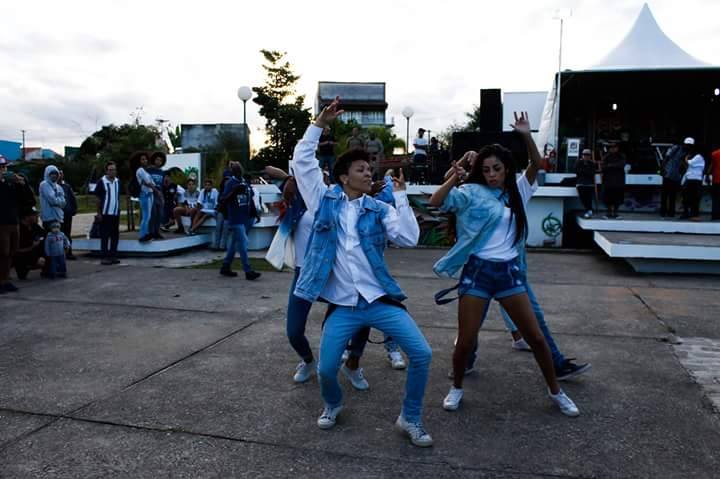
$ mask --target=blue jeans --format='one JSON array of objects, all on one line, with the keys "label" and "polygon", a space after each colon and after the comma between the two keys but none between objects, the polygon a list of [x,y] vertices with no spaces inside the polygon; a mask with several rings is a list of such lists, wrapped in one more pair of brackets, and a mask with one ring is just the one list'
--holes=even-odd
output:
[{"label": "blue jeans", "polygon": [[[286,333],[292,347],[303,360],[308,363],[313,360],[313,354],[310,346],[305,334],[306,325],[309,313],[312,307],[312,303],[296,296],[293,294],[301,269],[297,267],[290,287],[287,311]],[[351,355],[361,358],[365,343],[360,336],[361,332],[359,332],[351,339]]]},{"label": "blue jeans", "polygon": [[139,199],[140,200],[141,216],[141,221],[140,226],[139,237],[142,238],[148,235],[150,231],[150,222],[152,213],[153,201],[153,192],[141,192]]},{"label": "blue jeans", "polygon": [[[525,285],[527,290],[527,294],[530,301],[539,326],[551,351],[553,362],[556,369],[562,367],[565,360],[564,356],[560,351],[554,340],[545,320],[544,312],[539,304],[535,295],[528,282],[526,280]],[[509,331],[516,332],[517,328],[505,310],[501,307],[501,311],[504,323]],[[470,367],[474,366],[477,356],[477,351],[478,345],[476,340],[475,346],[472,352],[469,356],[467,366]],[[488,302],[482,318],[481,325],[485,321],[490,304],[490,302]]]},{"label": "blue jeans", "polygon": [[243,269],[246,273],[253,270],[249,262],[247,250],[248,242],[245,226],[244,224],[231,225],[226,222],[228,229],[233,235],[232,239],[228,245],[226,255],[224,259],[224,265],[230,266],[235,256],[236,252],[240,254],[241,262],[242,260]]},{"label": "blue jeans", "polygon": [[57,274],[63,277],[66,276],[66,263],[65,254],[57,256],[48,256],[49,264],[49,269],[48,273],[50,278],[55,278]]},{"label": "blue jeans", "polygon": [[337,376],[340,360],[348,340],[363,327],[373,327],[393,337],[408,356],[409,362],[402,413],[409,422],[417,422],[421,420],[423,399],[428,379],[430,362],[432,358],[432,350],[414,320],[403,308],[376,301],[369,305],[363,298],[355,307],[338,306],[329,316],[324,327],[321,341],[318,373],[320,381],[321,394],[327,406],[336,407],[342,403],[342,393]]},{"label": "blue jeans", "polygon": [[162,195],[158,193],[153,193],[153,201],[151,209],[150,221],[149,226],[149,233],[154,237],[160,236],[160,227],[162,220],[162,214],[164,207],[164,201]]},{"label": "blue jeans", "polygon": [[213,247],[221,249],[226,249],[230,232],[227,223],[224,218],[223,214],[218,211],[215,218],[216,223],[214,236],[213,239]]},{"label": "blue jeans", "polygon": [[[347,347],[350,357],[360,358],[364,355],[364,350],[369,340],[370,328],[364,328],[359,331],[353,336]],[[383,333],[383,345],[387,353],[399,351],[399,347],[393,338],[386,333]]]}]

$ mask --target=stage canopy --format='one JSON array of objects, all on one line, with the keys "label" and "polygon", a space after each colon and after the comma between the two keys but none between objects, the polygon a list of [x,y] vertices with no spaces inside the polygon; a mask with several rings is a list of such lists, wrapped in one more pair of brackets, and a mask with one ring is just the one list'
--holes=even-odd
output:
[{"label": "stage canopy", "polygon": [[[647,4],[645,4],[630,30],[618,45],[594,66],[584,70],[566,70],[562,72],[559,99],[557,93],[557,76],[547,97],[539,130],[538,145],[557,142],[558,107],[562,109],[560,120],[560,145],[564,137],[583,137],[590,148],[597,139],[593,130],[597,120],[613,123],[625,122],[630,126],[656,121],[653,126],[644,125],[641,134],[647,137],[664,137],[661,141],[678,141],[668,136],[679,134],[701,137],[707,140],[716,133],[713,126],[708,127],[706,120],[709,114],[708,108],[716,108],[720,103],[720,99],[714,98],[715,88],[720,88],[720,69],[695,58],[686,52],[665,34],[656,21]],[[664,118],[644,118],[641,122],[638,109],[645,109],[645,116],[653,115],[685,117],[687,125],[667,125]],[[579,131],[584,121],[587,132]],[[684,118],[675,118],[676,123]]]}]

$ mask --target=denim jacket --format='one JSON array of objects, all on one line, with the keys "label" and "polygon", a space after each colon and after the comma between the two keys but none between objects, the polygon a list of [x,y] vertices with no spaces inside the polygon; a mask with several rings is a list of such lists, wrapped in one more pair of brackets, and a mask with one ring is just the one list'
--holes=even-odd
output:
[{"label": "denim jacket", "polygon": [[[447,254],[434,265],[433,270],[439,276],[457,278],[473,251],[477,251],[485,245],[501,220],[503,215],[503,203],[497,199],[497,192],[481,184],[468,183],[452,189],[441,206],[441,211],[454,213],[457,218],[457,241]],[[517,246],[519,250],[519,259],[522,272],[526,273],[524,241],[520,241]]]},{"label": "denim jacket", "polygon": [[[335,259],[337,247],[337,219],[343,200],[342,188],[337,186],[326,191],[316,214],[303,267],[294,294],[303,299],[313,302],[319,297],[331,273]],[[383,220],[388,210],[388,206],[366,195],[363,201],[363,210],[358,218],[357,227],[361,247],[367,258],[378,281],[390,298],[397,301],[403,301],[407,297],[390,274],[384,260],[384,249],[387,241]]]}]

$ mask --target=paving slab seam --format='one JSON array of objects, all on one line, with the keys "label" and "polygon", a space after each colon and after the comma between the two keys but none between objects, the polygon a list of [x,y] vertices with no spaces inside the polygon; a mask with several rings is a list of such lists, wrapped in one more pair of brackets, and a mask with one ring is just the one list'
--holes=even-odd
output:
[{"label": "paving slab seam", "polygon": [[[63,420],[115,427],[140,431],[165,434],[169,433],[255,445],[301,452],[309,452],[322,454],[339,458],[359,459],[395,463],[400,458],[383,457],[359,454],[351,454],[314,448],[305,448],[292,445],[210,433],[206,433],[176,428],[166,428],[136,425],[119,422],[78,417],[70,414],[58,414],[34,412],[14,409],[0,408],[0,411],[33,416],[52,418],[52,421],[0,446],[0,453],[12,443],[14,443],[50,426],[58,421]],[[482,467],[458,464],[454,464],[448,461],[431,461],[411,459],[403,457],[401,462],[422,466],[440,466],[454,470],[493,473],[523,477],[543,477],[561,479],[589,479],[596,476],[534,472],[529,472],[488,467]]]},{"label": "paving slab seam", "polygon": [[633,296],[648,310],[662,326],[666,331],[674,336],[676,334],[676,330],[665,321],[642,297],[633,287],[628,287],[628,289]]},{"label": "paving slab seam", "polygon": [[12,444],[40,431],[56,422],[56,421],[64,418],[71,419],[78,419],[73,415],[100,402],[107,400],[118,394],[125,392],[143,382],[165,372],[170,369],[176,366],[182,362],[210,349],[228,340],[232,337],[242,332],[252,326],[272,316],[273,312],[264,314],[249,323],[214,341],[207,345],[184,356],[132,382],[128,385],[119,390],[110,393],[102,397],[85,404],[65,414],[52,414],[8,409],[0,407],[0,411],[14,412],[22,414],[36,415],[55,418],[55,420],[8,441],[0,446],[0,452]]},{"label": "paving slab seam", "polygon": [[[218,314],[223,314],[225,313],[232,314],[232,312],[221,311],[171,307],[164,307],[152,305],[135,305],[123,303],[103,302],[103,306],[107,306],[122,307],[136,309],[146,309],[168,311],[195,313]],[[91,301],[86,301],[59,299],[52,299],[40,297],[28,296],[16,296],[11,299],[27,301],[50,303],[57,303],[83,305],[95,305],[98,303]]]},{"label": "paving slab seam", "polygon": [[716,416],[720,418],[720,340],[700,337],[701,338],[683,338],[681,343],[673,345],[674,354],[676,358],[693,381],[700,387],[709,407]]}]

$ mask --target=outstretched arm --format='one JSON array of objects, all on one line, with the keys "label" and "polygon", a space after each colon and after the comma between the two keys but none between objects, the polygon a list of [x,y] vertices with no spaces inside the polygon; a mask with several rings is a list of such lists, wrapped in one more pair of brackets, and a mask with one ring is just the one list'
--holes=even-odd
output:
[{"label": "outstretched arm", "polygon": [[442,206],[446,198],[452,189],[460,182],[463,169],[457,162],[453,162],[449,175],[446,180],[430,197],[429,204],[434,207],[438,207]]},{"label": "outstretched arm", "polygon": [[529,120],[527,112],[521,113],[519,118],[516,111],[514,112],[515,122],[511,127],[522,136],[528,152],[529,164],[525,172],[526,178],[531,185],[534,184],[537,177],[537,173],[542,166],[542,157],[532,137]]},{"label": "outstretched arm", "polygon": [[398,178],[393,178],[393,195],[395,203],[395,207],[388,205],[388,211],[386,215],[383,219],[387,239],[398,246],[405,247],[413,247],[417,245],[419,238],[419,227],[413,211],[409,203],[407,195],[404,175],[401,168]]},{"label": "outstretched arm", "polygon": [[304,200],[309,211],[313,214],[317,211],[323,195],[327,189],[323,179],[323,174],[315,154],[322,130],[338,117],[343,111],[339,109],[339,96],[331,104],[324,108],[313,124],[309,126],[304,135],[295,148],[293,156],[293,168],[298,189]]}]

